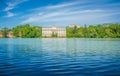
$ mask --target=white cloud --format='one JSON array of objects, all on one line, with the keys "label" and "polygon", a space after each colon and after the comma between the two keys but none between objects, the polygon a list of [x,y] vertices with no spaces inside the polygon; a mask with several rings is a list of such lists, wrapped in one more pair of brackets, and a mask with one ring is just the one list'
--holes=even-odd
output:
[{"label": "white cloud", "polygon": [[[45,24],[52,23],[64,23],[62,24],[71,23],[89,23],[97,21],[95,22],[99,21],[97,22],[104,21],[106,19],[107,19],[108,16],[114,15],[114,12],[116,11],[106,10],[96,8],[92,9],[94,8],[89,9],[87,8],[85,9],[81,8],[86,6],[81,6],[83,7],[79,8],[80,6],[78,8],[76,7],[79,3],[80,4],[80,2],[73,2],[71,3],[65,3],[61,4],[53,5],[50,6],[50,5],[42,7],[37,8],[31,11],[33,13],[27,14],[28,15],[24,16],[24,20],[20,23],[22,24],[27,23],[47,23]],[[81,3],[82,5],[82,2]]]},{"label": "white cloud", "polygon": [[7,15],[3,17],[11,17],[15,16],[15,14],[11,12],[7,12]]},{"label": "white cloud", "polygon": [[35,22],[39,20],[39,18],[34,18],[30,17],[30,18],[23,21],[22,20],[22,24],[26,23]]},{"label": "white cloud", "polygon": [[2,11],[5,11],[7,15],[3,17],[12,17],[16,15],[17,14],[15,14],[11,12],[8,12],[11,10],[15,8],[16,8],[16,6],[26,1],[29,1],[27,0],[11,0],[11,1],[6,3],[7,5],[7,7]]},{"label": "white cloud", "polygon": [[45,8],[50,9],[56,9],[66,7],[75,5],[81,3],[79,2],[73,2],[71,3],[66,3],[55,5],[48,6]]},{"label": "white cloud", "polygon": [[31,9],[32,11],[35,10],[33,11],[46,10],[53,10],[58,9],[56,10],[61,9],[70,7],[74,7],[72,6],[83,4],[84,2],[77,1],[76,3],[76,1],[74,2],[62,3],[54,5],[50,5],[42,7],[38,7],[38,8]]},{"label": "white cloud", "polygon": [[[40,13],[40,16],[39,15],[38,16],[33,14],[29,16],[26,20],[22,21],[22,25],[23,23],[32,23],[32,22],[46,22],[46,21],[58,21],[58,20],[63,21],[63,20],[73,20],[76,16],[77,18],[80,17],[80,18],[83,17],[83,16],[80,15],[84,15],[85,16],[85,14],[87,14],[87,13],[99,13],[99,12],[103,12],[103,10],[98,10],[98,9],[95,9],[95,10],[80,10],[80,11],[71,11],[70,9],[69,11],[65,11],[63,10],[63,11],[56,11],[54,12],[54,11],[47,13],[46,14]],[[80,16],[81,16],[81,17]],[[67,18],[66,18],[67,17]]]},{"label": "white cloud", "polygon": [[7,5],[7,6],[4,10],[4,11],[8,11],[14,9],[17,5],[22,3],[26,1],[29,1],[27,0],[11,0],[11,1],[6,3]]}]

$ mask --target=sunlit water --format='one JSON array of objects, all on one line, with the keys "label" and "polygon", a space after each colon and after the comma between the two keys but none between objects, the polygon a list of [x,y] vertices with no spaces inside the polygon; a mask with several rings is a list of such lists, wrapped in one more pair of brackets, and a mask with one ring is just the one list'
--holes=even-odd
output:
[{"label": "sunlit water", "polygon": [[0,76],[120,76],[120,39],[89,39],[79,38],[81,39],[73,38],[69,39],[65,38],[57,38],[31,39],[27,38],[25,39],[19,38],[21,39],[0,39]]}]

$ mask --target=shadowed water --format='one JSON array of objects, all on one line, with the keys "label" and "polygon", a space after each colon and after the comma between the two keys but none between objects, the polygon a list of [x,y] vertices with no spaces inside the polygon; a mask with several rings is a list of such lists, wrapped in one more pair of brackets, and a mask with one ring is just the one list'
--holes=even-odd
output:
[{"label": "shadowed water", "polygon": [[35,39],[31,39],[28,38],[24,39],[0,39],[0,76],[120,76],[120,39],[88,39],[80,38],[82,39],[73,38],[69,39],[65,38],[53,38]]}]

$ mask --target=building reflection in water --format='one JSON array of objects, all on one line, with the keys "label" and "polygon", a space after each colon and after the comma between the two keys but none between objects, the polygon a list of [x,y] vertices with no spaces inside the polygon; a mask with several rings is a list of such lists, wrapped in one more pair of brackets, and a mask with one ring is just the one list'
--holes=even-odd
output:
[{"label": "building reflection in water", "polygon": [[43,39],[42,40],[42,50],[45,51],[49,52],[50,54],[50,52],[53,53],[62,52],[66,52],[66,38],[45,38]]},{"label": "building reflection in water", "polygon": [[[80,45],[79,39],[74,39],[60,38],[59,39],[55,38],[44,38],[46,39],[42,39],[42,49],[43,51],[47,51],[47,52],[52,54],[50,55],[56,54],[60,54],[61,53],[65,55],[65,54],[71,56],[72,56],[76,55],[79,50],[80,52],[80,47],[81,49],[82,45],[81,43]],[[79,46],[81,45],[81,47]]]},{"label": "building reflection in water", "polygon": [[[84,39],[70,38],[71,39],[63,38],[45,38],[39,39],[41,38],[31,39],[28,38],[24,39],[7,39],[3,41],[5,42],[1,42],[2,45],[0,46],[3,51],[8,52],[10,53],[7,53],[9,58],[16,57],[23,57],[28,58],[24,56],[32,55],[39,56],[43,56],[47,54],[52,55],[64,55],[62,54],[70,56],[81,55],[85,55],[102,54],[112,54],[115,52],[109,52],[110,49],[109,46],[113,47],[117,47],[117,43],[116,45],[112,43],[109,41],[104,41],[104,45],[102,41],[95,41],[95,39],[93,40],[86,39],[82,38]],[[104,49],[108,51],[105,52]],[[114,48],[113,49],[114,51]],[[118,49],[119,51],[119,48]]]}]

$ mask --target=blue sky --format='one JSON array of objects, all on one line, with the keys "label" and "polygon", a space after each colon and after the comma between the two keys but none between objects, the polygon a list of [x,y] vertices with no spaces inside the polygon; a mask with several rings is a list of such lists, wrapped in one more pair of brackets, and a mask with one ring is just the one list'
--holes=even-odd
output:
[{"label": "blue sky", "polygon": [[89,25],[93,24],[110,23],[120,23],[120,0],[0,0],[0,28],[5,26],[9,27],[13,27],[17,25],[25,24],[29,24],[28,23],[32,25],[45,26],[55,25],[62,26],[67,26],[70,24],[84,25],[85,24]]}]

